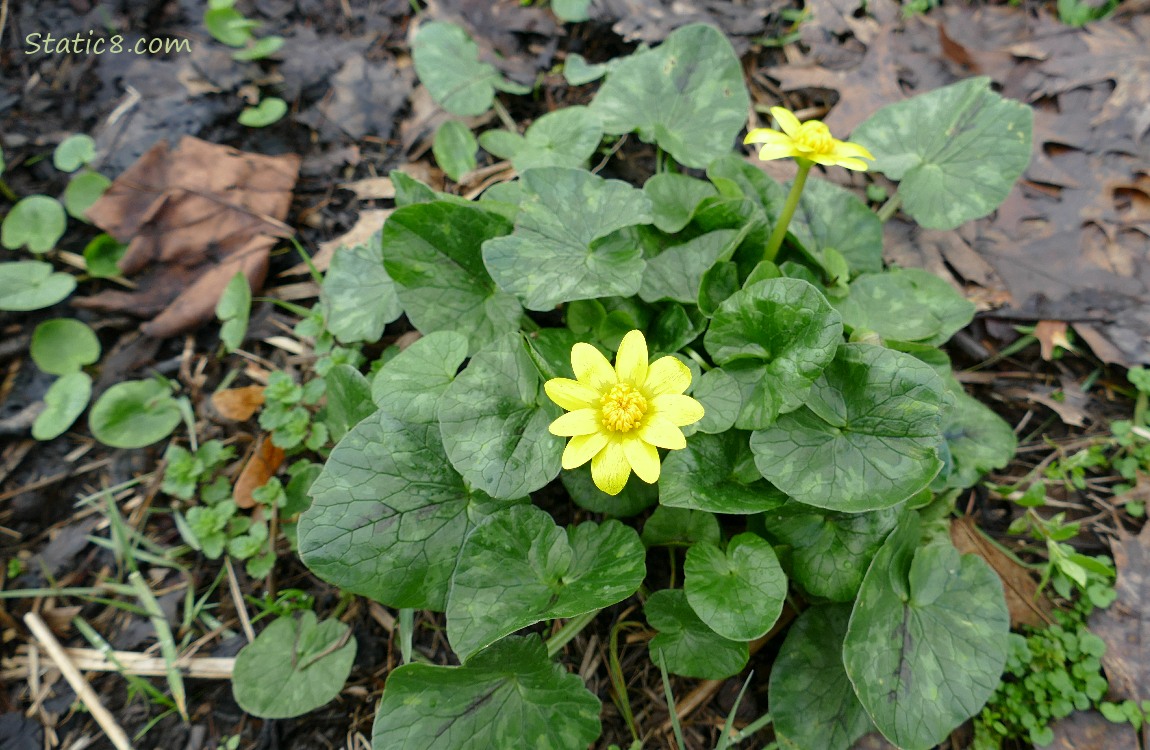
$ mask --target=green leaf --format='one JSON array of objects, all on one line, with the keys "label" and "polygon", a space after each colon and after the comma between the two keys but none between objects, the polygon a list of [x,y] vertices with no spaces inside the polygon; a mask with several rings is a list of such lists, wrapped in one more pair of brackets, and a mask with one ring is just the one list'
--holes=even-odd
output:
[{"label": "green leaf", "polygon": [[953,400],[943,412],[942,431],[948,447],[952,465],[943,480],[946,486],[965,488],[972,486],[985,474],[993,470],[1004,468],[1013,457],[1017,448],[1017,439],[1011,426],[984,404],[964,392],[960,383],[952,379],[947,388]]},{"label": "green leaf", "polygon": [[708,317],[713,317],[723,303],[740,289],[738,266],[730,261],[716,263],[704,274],[700,284],[698,307],[703,314]]},{"label": "green leaf", "polygon": [[126,251],[127,245],[119,242],[106,233],[101,233],[91,240],[84,249],[83,254],[87,271],[93,278],[104,278],[118,276],[122,273],[117,264]]},{"label": "green leaf", "polygon": [[684,564],[684,590],[689,604],[702,621],[721,636],[737,641],[750,641],[765,635],[779,618],[787,592],[787,579],[770,544],[754,533],[744,533],[731,538],[725,552],[715,545],[707,542],[696,543],[688,550]]},{"label": "green leaf", "polygon": [[548,513],[528,504],[495,513],[469,535],[460,554],[447,603],[447,636],[452,648],[464,662],[476,651],[521,628],[548,619],[573,617],[617,603],[636,592],[645,575],[645,550],[636,532],[618,521],[588,522],[564,530],[555,524]]},{"label": "green leaf", "polygon": [[552,10],[559,19],[564,22],[577,22],[589,20],[589,8],[592,0],[552,0],[551,5]]},{"label": "green leaf", "polygon": [[359,423],[336,445],[311,489],[313,505],[300,516],[299,545],[302,560],[314,573],[345,590],[367,596],[389,606],[444,610],[451,575],[465,537],[486,515],[512,503],[495,502],[481,492],[470,490],[446,460],[437,425],[403,422],[380,410]]},{"label": "green leaf", "polygon": [[790,569],[793,580],[811,595],[838,602],[849,602],[855,598],[867,567],[883,542],[898,521],[899,511],[893,508],[863,513],[818,512],[808,506],[797,503],[791,503],[776,511],[768,512],[763,519],[767,537],[776,543],[790,547]]},{"label": "green leaf", "polygon": [[530,89],[504,80],[494,66],[479,60],[479,49],[463,28],[447,22],[435,21],[421,26],[412,42],[412,53],[417,75],[435,101],[453,114],[460,116],[482,115],[491,107],[496,89],[518,94],[530,93]]},{"label": "green leaf", "polygon": [[37,440],[45,441],[53,439],[64,433],[75,421],[87,406],[91,395],[92,383],[91,378],[85,373],[77,371],[65,374],[54,382],[48,389],[44,396],[45,408],[37,417],[32,427],[32,436]]},{"label": "green leaf", "polygon": [[[664,306],[647,330],[649,349],[653,358],[665,354],[676,353],[699,337],[706,328],[706,320],[693,305],[687,307],[673,303]],[[690,367],[693,363],[697,369],[698,365],[683,355],[679,355]]]},{"label": "green leaf", "polygon": [[85,134],[75,134],[63,140],[56,148],[53,155],[53,163],[57,170],[69,173],[74,172],[80,168],[92,162],[96,157],[95,141],[89,136]]},{"label": "green leaf", "polygon": [[52,306],[66,298],[76,288],[76,279],[67,273],[55,272],[51,264],[39,261],[16,261],[0,263],[0,310],[15,311],[30,311]]},{"label": "green leaf", "polygon": [[529,169],[545,167],[583,167],[596,151],[602,138],[602,129],[598,118],[588,107],[575,105],[545,114],[533,123],[522,136],[505,131],[489,131],[480,136],[480,142],[487,151],[500,158],[510,159],[516,171],[521,174]]},{"label": "green leaf", "polygon": [[393,170],[388,174],[395,190],[395,199],[396,207],[400,208],[410,205],[435,201],[440,197],[433,189],[416,179],[399,170]]},{"label": "green leaf", "polygon": [[783,504],[788,499],[784,494],[759,477],[753,465],[753,458],[747,446],[747,433],[735,430],[716,435],[698,434],[688,438],[686,449],[669,452],[663,463],[660,485],[660,502],[666,507],[687,508],[727,514],[753,514],[771,510]]},{"label": "green leaf", "polygon": [[375,377],[371,387],[372,398],[378,407],[404,421],[437,424],[437,412],[439,400],[467,356],[468,348],[467,338],[457,331],[439,331],[427,335],[416,341],[381,368]]},{"label": "green leaf", "polygon": [[251,31],[260,25],[255,21],[250,21],[232,7],[222,7],[208,9],[204,15],[204,25],[213,38],[225,45],[233,47],[243,47],[252,36]]},{"label": "green leaf", "polygon": [[538,636],[508,637],[475,656],[460,668],[414,663],[398,667],[390,672],[375,721],[372,742],[374,748],[401,748],[405,750],[486,750],[505,746],[509,738],[523,748],[581,748],[589,746],[600,734],[600,702],[584,685],[581,678],[549,660],[546,649]]},{"label": "green leaf", "polygon": [[287,112],[288,108],[285,101],[277,97],[267,97],[262,99],[256,107],[246,107],[237,118],[238,123],[246,127],[259,128],[267,127],[281,119]]},{"label": "green leaf", "polygon": [[961,555],[945,538],[919,548],[919,523],[905,524],[889,537],[870,565],[854,608],[843,646],[844,665],[859,698],[880,731],[895,744],[908,750],[926,750],[942,742],[957,726],[981,710],[999,682],[1006,659],[1010,623],[1000,580],[986,562],[973,555]]},{"label": "green leaf", "polygon": [[398,296],[412,324],[424,334],[442,330],[456,330],[468,337],[472,354],[509,330],[517,329],[522,309],[514,297],[498,289],[484,266],[482,246],[485,241],[508,233],[512,227],[504,218],[477,208],[440,201],[407,206],[396,210],[389,218],[383,229],[383,257],[387,272],[398,286]]},{"label": "green leaf", "polygon": [[650,177],[642,188],[652,203],[654,225],[663,232],[677,233],[688,225],[695,210],[705,198],[717,196],[717,190],[708,182],[674,172],[663,172]]},{"label": "green leaf", "polygon": [[592,512],[620,518],[633,516],[658,502],[659,494],[658,486],[643,482],[629,481],[618,495],[610,496],[594,485],[589,463],[572,470],[561,471],[560,479],[574,502],[580,507]]},{"label": "green leaf", "polygon": [[378,409],[372,398],[372,385],[357,369],[347,364],[339,364],[328,371],[324,377],[326,384],[326,414],[325,423],[329,430],[332,440],[338,442],[358,423]]},{"label": "green leaf", "polygon": [[259,60],[269,57],[279,51],[283,46],[285,42],[285,38],[275,35],[271,35],[256,40],[254,44],[246,48],[232,53],[232,58],[237,61],[243,62]]},{"label": "green leaf", "polygon": [[727,431],[734,425],[742,406],[741,386],[733,377],[721,368],[714,368],[702,374],[690,394],[703,405],[705,411],[703,419],[695,425],[699,433],[717,434]]},{"label": "green leaf", "polygon": [[940,421],[944,398],[942,383],[935,371],[912,356],[873,345],[845,343],[809,395],[807,406],[781,417],[773,426],[752,433],[750,445],[762,475],[786,494],[803,503],[845,512],[860,512],[894,506],[926,487],[943,465],[936,453],[941,440]]},{"label": "green leaf", "polygon": [[837,251],[847,262],[852,274],[879,273],[883,270],[882,253],[882,220],[851,192],[824,180],[812,180],[806,184],[799,204],[788,229],[808,250],[820,257],[828,250]]},{"label": "green leaf", "polygon": [[1029,106],[1002,97],[990,89],[990,78],[975,77],[884,107],[853,131],[852,140],[867,147],[878,158],[869,168],[899,182],[903,210],[925,228],[947,230],[986,215],[1000,205],[1029,163],[1033,114]]},{"label": "green leaf", "polygon": [[437,165],[453,180],[458,181],[464,175],[474,170],[477,165],[476,154],[478,144],[471,130],[463,123],[457,120],[447,120],[436,131],[433,144],[433,152]]},{"label": "green leaf", "polygon": [[973,318],[975,307],[944,280],[925,270],[910,268],[860,276],[850,284],[850,295],[837,305],[847,328],[872,330],[885,339],[910,342],[919,342],[934,346],[943,344],[956,332],[966,326]]},{"label": "green leaf", "polygon": [[156,442],[168,436],[178,425],[182,418],[179,404],[172,396],[170,387],[159,380],[151,379],[117,383],[104,392],[96,402],[89,414],[89,427],[94,437],[105,445],[116,448],[140,448]]},{"label": "green leaf", "polygon": [[762,209],[763,218],[774,217],[781,213],[787,197],[787,191],[777,182],[768,176],[763,170],[736,154],[727,152],[708,166],[706,172],[708,177],[718,188],[718,192],[729,199],[742,196],[750,200],[756,208]]},{"label": "green leaf", "polygon": [[66,186],[63,197],[63,204],[68,214],[77,219],[89,223],[85,213],[107,190],[111,184],[111,180],[99,173],[86,171],[73,177]]},{"label": "green leaf", "polygon": [[223,324],[220,330],[220,338],[226,351],[233,352],[241,346],[247,332],[252,296],[248,280],[243,271],[238,271],[228,283],[216,306],[216,315]]},{"label": "green leaf", "polygon": [[[564,63],[563,72],[564,77],[571,86],[581,86],[599,79],[612,69],[615,60],[596,64],[589,64],[584,57],[577,53],[568,53]],[[582,2],[582,0],[567,0],[571,2]]]},{"label": "green leaf", "polygon": [[711,542],[717,544],[721,538],[721,534],[717,518],[709,512],[670,507],[663,505],[659,505],[645,523],[642,531],[641,538],[646,547],[661,546],[688,546],[697,542]]},{"label": "green leaf", "polygon": [[275,620],[237,654],[232,681],[233,694],[237,703],[245,712],[262,718],[275,719],[300,716],[319,708],[338,696],[351,671],[357,649],[356,640],[347,625],[333,618],[318,623],[314,612],[305,610],[299,619],[289,616]]},{"label": "green leaf", "polygon": [[735,293],[718,307],[704,341],[707,351],[742,387],[744,404],[735,425],[743,430],[766,427],[780,414],[793,411],[802,405],[814,382],[833,357],[842,339],[842,325],[838,315],[815,287],[802,280],[779,278],[762,281]]},{"label": "green leaf", "polygon": [[658,633],[649,643],[650,658],[657,665],[664,665],[668,672],[682,676],[704,679],[723,679],[739,672],[746,666],[749,656],[748,643],[728,639],[716,633],[702,621],[691,607],[684,592],[678,589],[664,589],[655,592],[648,598],[644,609],[647,621]]},{"label": "green leaf", "polygon": [[36,328],[31,339],[30,354],[37,366],[44,372],[57,375],[64,375],[78,370],[87,365],[95,363],[100,358],[101,348],[99,340],[93,330],[81,321],[68,318],[62,318],[42,322]]},{"label": "green leaf", "polygon": [[717,262],[729,260],[742,236],[737,230],[723,229],[701,235],[682,244],[671,246],[647,262],[643,275],[639,295],[644,301],[651,302],[666,299],[694,305],[698,300],[700,288],[705,273]]},{"label": "green leaf", "polygon": [[656,143],[681,165],[703,169],[714,159],[729,153],[739,131],[745,124],[749,101],[739,60],[730,43],[718,29],[704,24],[692,24],[677,29],[655,50],[637,52],[617,62],[592,102],[592,109],[601,116],[605,132],[615,135],[637,131],[644,142]]},{"label": "green leaf", "polygon": [[467,482],[496,498],[517,498],[542,487],[556,477],[560,471],[563,440],[550,434],[547,426],[561,413],[543,393],[542,382],[517,331],[505,335],[475,354],[464,371],[447,387],[441,399],[438,414],[444,445],[451,463]]},{"label": "green leaf", "polygon": [[843,665],[842,646],[851,610],[848,604],[816,605],[803,612],[791,626],[771,670],[769,698],[775,730],[786,746],[824,750],[849,750],[859,738],[873,729],[873,724],[854,692]]},{"label": "green leaf", "polygon": [[65,230],[67,219],[64,208],[56,199],[44,195],[31,195],[22,199],[10,210],[0,226],[0,243],[7,249],[16,250],[26,246],[30,252],[37,254],[45,253],[54,248],[56,243],[62,236]]},{"label": "green leaf", "polygon": [[374,235],[366,242],[358,245],[341,247],[332,257],[331,263],[324,277],[321,294],[326,324],[331,333],[342,343],[373,342],[380,338],[386,325],[399,317],[403,312],[394,282],[384,267],[384,257],[379,235]]},{"label": "green leaf", "polygon": [[606,180],[581,169],[550,167],[530,170],[521,176],[525,192],[513,235],[488,240],[483,246],[483,259],[495,282],[503,289],[518,296],[529,310],[548,310],[563,302],[601,297],[634,295],[640,287],[644,266],[641,248],[613,232],[637,224],[649,224],[652,220],[650,203],[644,193],[619,180]]}]

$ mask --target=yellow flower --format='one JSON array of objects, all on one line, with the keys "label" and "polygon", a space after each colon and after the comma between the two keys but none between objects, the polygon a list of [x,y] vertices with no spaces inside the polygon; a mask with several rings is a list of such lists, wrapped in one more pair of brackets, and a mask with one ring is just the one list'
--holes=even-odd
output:
[{"label": "yellow flower", "polygon": [[743,144],[764,144],[757,155],[760,160],[770,160],[788,157],[795,157],[828,166],[841,166],[851,170],[867,171],[867,165],[861,158],[874,160],[874,156],[864,147],[858,144],[838,140],[832,137],[826,125],[817,119],[800,123],[793,113],[781,107],[772,107],[770,111],[783,132],[767,128],[753,129],[747,135]]},{"label": "yellow flower", "polygon": [[562,455],[563,469],[574,469],[590,461],[593,481],[603,491],[614,496],[623,490],[632,470],[646,483],[655,483],[660,476],[660,460],[657,448],[680,449],[686,446],[685,438],[680,428],[700,420],[704,414],[702,404],[683,393],[691,383],[691,373],[688,367],[672,356],[665,356],[648,365],[647,345],[642,332],[633,329],[622,339],[614,368],[594,346],[581,342],[572,347],[571,362],[576,379],[558,378],[545,382],[545,391],[552,400],[568,412],[554,421],[549,428],[552,434],[571,438]]}]

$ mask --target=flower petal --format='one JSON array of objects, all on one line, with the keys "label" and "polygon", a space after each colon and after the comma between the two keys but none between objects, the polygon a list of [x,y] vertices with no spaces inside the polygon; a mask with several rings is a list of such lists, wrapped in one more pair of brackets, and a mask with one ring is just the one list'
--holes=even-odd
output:
[{"label": "flower petal", "polygon": [[561,466],[565,469],[574,469],[586,463],[599,453],[608,443],[608,436],[600,431],[592,434],[573,437],[566,446],[562,456]]},{"label": "flower petal", "polygon": [[790,137],[783,133],[769,128],[759,128],[749,131],[744,140],[744,145],[755,143],[756,144],[766,144],[791,143]]},{"label": "flower petal", "polygon": [[599,409],[586,408],[569,412],[561,416],[552,422],[549,427],[551,434],[565,437],[587,435],[598,431],[601,427]]},{"label": "flower petal", "polygon": [[624,453],[629,464],[639,478],[650,485],[658,481],[660,473],[660,464],[659,455],[656,447],[638,438],[634,438],[622,441]]},{"label": "flower petal", "polygon": [[590,344],[579,342],[573,346],[571,354],[571,361],[576,380],[600,392],[608,388],[616,382],[616,376],[615,371],[600,351]]},{"label": "flower petal", "polygon": [[595,484],[602,491],[610,495],[617,495],[625,487],[631,471],[631,467],[624,451],[621,441],[616,440],[607,442],[606,447],[595,455],[591,461],[592,477]]},{"label": "flower petal", "polygon": [[860,159],[844,158],[839,160],[834,164],[848,169],[859,171],[868,171],[868,165]]},{"label": "flower petal", "polygon": [[559,406],[569,411],[595,407],[599,405],[600,394],[592,388],[575,380],[564,378],[556,378],[547,381],[544,385],[545,391],[549,398]]},{"label": "flower petal", "polygon": [[842,158],[860,157],[872,160],[876,158],[862,145],[850,142],[836,141],[832,153],[836,156]]},{"label": "flower petal", "polygon": [[646,380],[648,367],[648,352],[645,338],[642,332],[637,330],[632,330],[623,337],[616,358],[615,370],[620,381],[625,381],[636,387],[641,387]]},{"label": "flower petal", "polygon": [[658,414],[647,420],[638,433],[639,437],[646,442],[658,447],[670,449],[682,449],[686,447],[685,437],[679,427],[664,415]]},{"label": "flower petal", "polygon": [[654,409],[653,417],[657,415],[667,418],[675,425],[680,427],[689,425],[700,420],[704,415],[704,410],[702,404],[693,398],[684,395],[670,394],[664,394],[654,398],[651,403]]},{"label": "flower petal", "polygon": [[689,387],[691,380],[691,371],[683,362],[672,356],[664,356],[649,366],[645,383],[644,389],[648,396],[652,397],[666,393],[682,394]]},{"label": "flower petal", "polygon": [[780,127],[786,134],[792,138],[796,136],[800,127],[800,123],[793,113],[786,109],[781,107],[771,107],[770,112]]},{"label": "flower petal", "polygon": [[759,150],[758,157],[760,160],[765,161],[796,156],[802,156],[802,153],[795,148],[793,144],[789,143],[785,144],[771,144],[764,146]]}]

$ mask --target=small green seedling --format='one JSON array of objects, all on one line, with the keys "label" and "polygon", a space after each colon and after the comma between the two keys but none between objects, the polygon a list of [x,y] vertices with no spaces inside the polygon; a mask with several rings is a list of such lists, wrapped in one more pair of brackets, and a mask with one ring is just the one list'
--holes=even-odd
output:
[{"label": "small green seedling", "polygon": [[55,271],[51,264],[39,261],[15,261],[0,263],[0,310],[11,311],[29,311],[50,307],[66,299],[76,287],[76,279],[69,274]]},{"label": "small green seedling", "polygon": [[9,249],[16,250],[26,246],[31,253],[42,254],[52,250],[65,231],[67,218],[64,207],[56,199],[43,195],[32,195],[22,199],[11,209],[0,227],[0,244]]},{"label": "small green seedling", "polygon": [[[156,378],[148,380],[129,381],[116,384],[103,393],[94,405],[89,415],[89,427],[94,437],[105,445],[118,448],[139,448],[155,443],[171,434],[184,417],[186,398],[175,399],[172,386],[166,381]],[[185,406],[181,406],[180,400],[185,401]]]},{"label": "small green seedling", "polygon": [[288,108],[285,101],[277,97],[264,97],[257,106],[245,108],[238,117],[238,122],[246,127],[259,128],[266,127],[280,120],[286,113]]},{"label": "small green seedling", "polygon": [[233,352],[241,346],[247,330],[252,298],[251,288],[243,271],[238,271],[228,284],[216,307],[216,315],[223,324],[220,330],[220,338],[227,352]]},{"label": "small green seedling", "polygon": [[57,375],[64,375],[96,362],[100,358],[101,348],[99,340],[90,327],[78,320],[65,318],[46,321],[39,324],[34,331],[30,346],[30,354],[33,360],[42,371]]}]

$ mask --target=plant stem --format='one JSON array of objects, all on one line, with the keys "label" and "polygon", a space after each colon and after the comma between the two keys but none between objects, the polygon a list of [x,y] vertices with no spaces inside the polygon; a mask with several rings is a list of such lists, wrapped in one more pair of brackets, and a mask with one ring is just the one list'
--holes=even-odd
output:
[{"label": "plant stem", "polygon": [[814,162],[800,158],[796,159],[799,168],[781,213],[767,243],[763,257],[765,261],[773,262],[784,240],[791,219],[798,204],[809,172]]},{"label": "plant stem", "polygon": [[411,663],[413,639],[414,619],[414,609],[410,608],[402,608],[399,610],[400,630],[400,638],[401,653],[404,664]]},{"label": "plant stem", "polygon": [[493,108],[501,122],[507,130],[518,135],[518,130],[515,122],[499,99],[495,97],[492,104]]},{"label": "plant stem", "polygon": [[878,218],[884,223],[890,219],[898,210],[902,203],[902,197],[897,191],[894,195],[890,196],[886,202],[878,209],[877,214]]},{"label": "plant stem", "polygon": [[553,657],[584,628],[588,625],[601,610],[597,609],[569,619],[547,642],[547,649],[548,657]]}]

